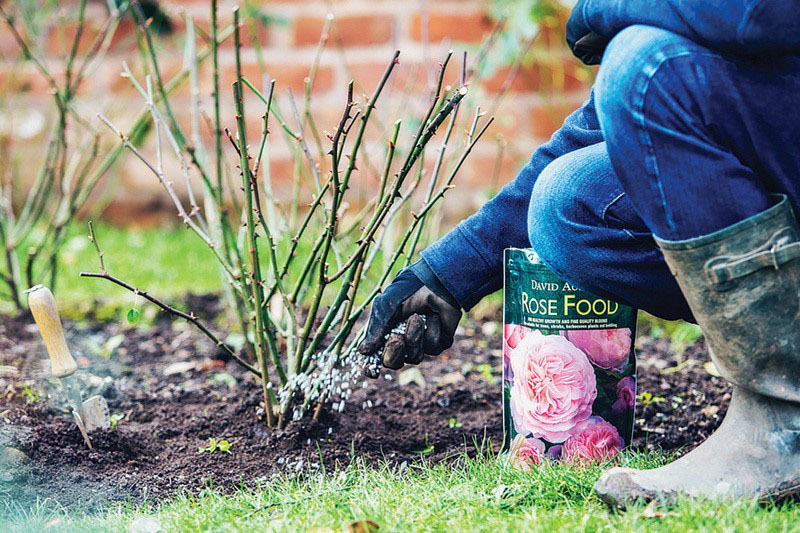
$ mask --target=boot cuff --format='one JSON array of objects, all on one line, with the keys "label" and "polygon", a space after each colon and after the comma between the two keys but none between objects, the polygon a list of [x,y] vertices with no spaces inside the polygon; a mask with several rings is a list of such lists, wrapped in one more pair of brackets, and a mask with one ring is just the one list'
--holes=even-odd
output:
[{"label": "boot cuff", "polygon": [[721,241],[739,233],[749,230],[771,219],[779,217],[785,217],[792,220],[794,216],[786,195],[780,194],[772,194],[775,205],[764,211],[730,226],[706,235],[689,239],[673,241],[661,239],[654,235],[655,241],[662,250],[685,250],[694,249]]}]

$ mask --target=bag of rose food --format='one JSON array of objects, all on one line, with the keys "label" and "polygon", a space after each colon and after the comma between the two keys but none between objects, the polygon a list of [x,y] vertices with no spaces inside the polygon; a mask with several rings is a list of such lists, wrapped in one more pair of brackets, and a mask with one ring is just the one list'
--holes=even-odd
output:
[{"label": "bag of rose food", "polygon": [[527,468],[546,459],[573,462],[605,461],[616,455],[632,437],[636,385],[634,345],[637,309],[580,290],[562,280],[540,262],[535,252],[529,249],[507,249],[505,253],[503,413],[505,448],[513,465]]}]

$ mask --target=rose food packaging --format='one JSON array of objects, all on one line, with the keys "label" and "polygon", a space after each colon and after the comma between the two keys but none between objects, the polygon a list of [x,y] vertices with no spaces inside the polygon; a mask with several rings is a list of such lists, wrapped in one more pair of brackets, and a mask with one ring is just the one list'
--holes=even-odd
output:
[{"label": "rose food packaging", "polygon": [[635,308],[582,291],[562,280],[544,265],[532,249],[506,249],[505,254],[504,285],[503,402],[504,446],[513,465],[525,468],[545,460],[576,462],[604,461],[613,457],[631,440],[636,392],[634,341],[637,313]]}]

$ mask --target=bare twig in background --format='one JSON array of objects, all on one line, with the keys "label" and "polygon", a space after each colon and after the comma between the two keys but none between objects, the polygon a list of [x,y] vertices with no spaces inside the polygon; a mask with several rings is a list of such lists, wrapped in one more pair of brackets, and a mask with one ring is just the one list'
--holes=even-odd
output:
[{"label": "bare twig in background", "polygon": [[190,322],[202,332],[218,347],[222,349],[238,364],[258,377],[261,377],[261,373],[251,365],[239,357],[235,350],[223,342],[210,331],[205,324],[201,322],[193,312],[186,313],[175,308],[163,302],[145,291],[140,290],[124,281],[117,278],[109,274],[106,270],[103,257],[103,253],[100,248],[92,223],[89,221],[90,240],[94,243],[101,269],[99,273],[85,272],[80,272],[81,277],[104,279],[122,287],[131,292],[151,302],[166,312],[175,316],[186,320]]},{"label": "bare twig in background", "polygon": [[[18,309],[23,309],[21,294],[25,287],[44,282],[55,290],[59,253],[67,239],[69,225],[81,208],[86,205],[92,193],[122,153],[123,145],[109,149],[101,146],[99,135],[91,119],[84,118],[75,104],[75,97],[83,82],[102,64],[111,48],[120,21],[133,5],[126,0],[113,4],[108,17],[103,22],[84,53],[79,43],[88,35],[86,28],[86,0],[81,0],[78,6],[75,33],[70,40],[63,62],[63,77],[54,75],[53,63],[39,58],[37,54],[38,47],[28,40],[36,37],[29,32],[21,31],[10,4],[0,5],[0,16],[23,54],[43,76],[50,88],[54,110],[47,146],[32,184],[13,184],[17,178],[11,170],[0,186],[0,247],[4,251],[0,261],[0,284],[5,286],[7,297]],[[160,92],[154,99],[156,104],[164,99],[190,75],[190,68],[185,68],[166,83],[159,83]],[[137,117],[129,135],[139,142],[148,131],[152,115],[149,109],[145,109]],[[10,196],[12,188],[28,191],[19,206],[13,203]],[[196,62],[203,61],[211,52],[210,46],[196,52]],[[217,36],[221,42],[233,33],[230,26]],[[8,143],[3,143],[6,159],[10,158]]]}]

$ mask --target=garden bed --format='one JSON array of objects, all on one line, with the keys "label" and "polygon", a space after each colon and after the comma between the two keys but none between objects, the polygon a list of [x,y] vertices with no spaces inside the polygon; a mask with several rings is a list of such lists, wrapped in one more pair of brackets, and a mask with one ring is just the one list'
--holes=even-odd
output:
[{"label": "garden bed", "polygon": [[[445,461],[465,451],[473,455],[489,441],[496,450],[502,435],[500,404],[500,335],[495,323],[464,322],[452,350],[406,374],[395,374],[358,387],[342,413],[323,410],[319,420],[295,422],[281,432],[270,430],[255,418],[261,398],[260,385],[233,363],[220,359],[225,355],[183,322],[162,321],[149,328],[126,328],[119,324],[67,325],[86,389],[101,392],[108,400],[111,414],[124,417],[111,429],[93,434],[94,450],[87,450],[77,429],[65,414],[58,412],[57,384],[47,382],[48,360],[29,316],[16,317],[0,317],[0,364],[18,368],[19,374],[0,374],[0,447],[11,447],[25,454],[5,450],[7,467],[0,474],[0,496],[21,504],[48,497],[64,505],[90,509],[101,509],[108,501],[161,499],[180,489],[197,489],[209,485],[223,489],[265,482],[278,473],[298,474],[345,465],[356,457],[373,465],[385,461],[402,469],[416,461]],[[710,376],[700,363],[662,374],[661,370],[676,365],[669,341],[639,337],[639,392],[650,392],[650,405],[637,407],[634,447],[683,452],[703,440],[720,422],[730,394],[723,380]],[[230,452],[198,452],[213,439],[229,441]],[[703,362],[708,359],[701,342],[689,348],[685,356]],[[213,297],[194,301],[191,307],[219,308]]]}]

